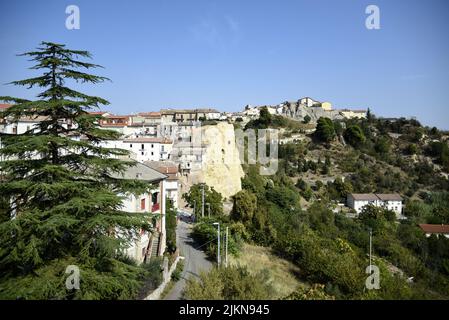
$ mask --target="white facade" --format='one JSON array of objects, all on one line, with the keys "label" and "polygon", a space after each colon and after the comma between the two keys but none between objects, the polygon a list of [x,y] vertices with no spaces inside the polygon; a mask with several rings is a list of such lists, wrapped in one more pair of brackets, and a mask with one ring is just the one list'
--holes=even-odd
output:
[{"label": "white facade", "polygon": [[133,139],[127,139],[123,140],[122,144],[122,148],[131,151],[135,156],[136,161],[140,162],[151,161],[168,160],[170,152],[172,151],[173,145],[172,141],[156,138],[137,138]]},{"label": "white facade", "polygon": [[[155,229],[160,235],[158,252],[160,256],[165,252],[166,244],[165,208],[166,208],[165,198],[166,194],[165,190],[164,181],[161,181],[157,186],[148,193],[142,194],[137,196],[133,195],[128,195],[126,199],[123,201],[122,208],[123,211],[135,213],[146,213],[161,214],[155,226]],[[150,252],[151,248],[149,248],[151,234],[145,231],[141,231],[137,240],[126,250],[126,254],[140,264],[144,261],[146,253]]]},{"label": "white facade", "polygon": [[29,122],[17,121],[19,122],[11,123],[6,123],[4,127],[3,132],[7,134],[23,134],[28,130],[37,128],[37,126],[39,122]]},{"label": "white facade", "polygon": [[[34,130],[34,132],[38,132],[38,124],[46,118],[40,116],[36,118],[32,117],[27,118],[23,118],[16,121],[11,121],[7,119],[5,121],[2,132],[8,134],[23,134],[30,130]],[[65,128],[73,128],[77,125],[73,125],[66,121],[61,124]]]},{"label": "white facade", "polygon": [[145,135],[155,136],[157,132],[157,125],[150,124],[146,124],[141,126],[133,125],[130,126],[126,125],[104,125],[100,126],[100,128],[106,130],[110,130],[118,132],[124,136],[128,136]]},{"label": "white facade", "polygon": [[347,206],[355,210],[358,214],[362,211],[363,207],[364,207],[371,204],[372,205],[377,206],[377,198],[368,198],[368,197],[364,199],[356,199],[352,194],[348,194],[347,199]]},{"label": "white facade", "polygon": [[299,103],[302,105],[304,105],[308,107],[312,107],[315,104],[319,102],[312,99],[309,97],[304,97],[299,100]]},{"label": "white facade", "polygon": [[425,233],[425,235],[428,239],[431,235],[435,234],[438,238],[441,234],[441,236],[445,236],[444,237],[449,239],[449,233],[432,233],[429,232]]},{"label": "white facade", "polygon": [[347,199],[347,206],[353,209],[359,214],[365,206],[369,205],[369,204],[387,209],[387,210],[395,212],[398,217],[402,215],[403,206],[402,199],[398,194],[348,194]]},{"label": "white facade", "polygon": [[252,118],[259,117],[260,111],[257,107],[252,107],[250,106],[242,112],[245,115]]},{"label": "white facade", "polygon": [[211,120],[220,120],[221,114],[220,112],[208,112],[210,113],[206,113],[206,119]]},{"label": "white facade", "polygon": [[178,199],[179,193],[178,195],[179,182],[176,178],[176,180],[168,179],[164,184],[165,188],[164,189],[166,193],[168,198],[173,201],[173,205],[177,210],[178,206]]},{"label": "white facade", "polygon": [[[144,260],[146,252],[147,252],[150,238],[149,232],[140,232],[138,239],[126,250],[126,254],[137,262],[141,264]],[[130,195],[123,201],[122,210],[128,212],[137,213],[141,212],[142,213],[151,212],[149,208],[141,209],[139,205],[141,201],[145,201],[145,205],[148,206],[151,202],[151,195],[148,193],[146,193],[138,196]]]},{"label": "white facade", "polygon": [[400,214],[402,213],[402,201],[397,201],[391,200],[383,201],[379,200],[378,205],[385,208],[390,211],[394,211],[395,213]]}]

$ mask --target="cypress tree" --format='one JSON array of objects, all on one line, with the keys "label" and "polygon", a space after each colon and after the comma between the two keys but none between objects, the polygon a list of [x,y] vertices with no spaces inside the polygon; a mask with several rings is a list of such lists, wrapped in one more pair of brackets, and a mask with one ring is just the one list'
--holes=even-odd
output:
[{"label": "cypress tree", "polygon": [[[115,299],[132,297],[140,284],[144,271],[123,255],[123,251],[136,239],[141,229],[151,231],[152,223],[149,215],[122,212],[122,201],[127,194],[142,194],[149,186],[135,180],[126,180],[117,178],[132,162],[118,159],[128,153],[124,150],[100,147],[99,141],[118,138],[118,132],[99,129],[98,122],[102,117],[90,115],[88,111],[97,110],[102,105],[107,105],[108,101],[99,97],[85,94],[69,88],[67,82],[98,84],[109,79],[104,77],[81,72],[102,66],[79,60],[92,57],[88,51],[70,50],[61,44],[42,42],[37,50],[20,54],[36,64],[30,69],[42,71],[40,76],[10,83],[29,88],[39,88],[43,90],[32,100],[2,96],[0,100],[12,103],[11,107],[0,113],[0,118],[15,121],[22,118],[39,119],[38,125],[21,134],[1,134],[2,146],[0,153],[0,193],[3,197],[0,224],[0,298],[46,299],[55,298]],[[65,272],[67,265],[76,265],[80,268],[81,281],[79,290],[67,289],[64,282],[68,276]]]}]

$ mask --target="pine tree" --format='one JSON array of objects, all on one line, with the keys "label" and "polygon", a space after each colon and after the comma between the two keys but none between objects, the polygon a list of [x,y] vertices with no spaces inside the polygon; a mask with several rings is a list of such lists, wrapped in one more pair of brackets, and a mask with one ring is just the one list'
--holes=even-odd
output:
[{"label": "pine tree", "polygon": [[[4,198],[0,221],[0,298],[77,298],[110,299],[131,297],[139,284],[143,269],[137,267],[124,257],[123,250],[137,238],[140,229],[151,231],[152,224],[148,215],[123,212],[121,206],[124,194],[142,194],[148,187],[141,182],[116,178],[133,162],[117,159],[127,154],[125,150],[100,147],[98,143],[106,139],[117,139],[119,133],[98,128],[99,117],[90,115],[88,111],[107,105],[109,101],[73,90],[66,86],[67,81],[96,84],[109,79],[79,71],[101,66],[77,60],[92,57],[88,51],[70,50],[61,44],[42,42],[38,50],[22,54],[36,63],[31,69],[43,71],[41,76],[10,83],[18,86],[44,88],[35,101],[11,97],[0,97],[0,100],[14,104],[0,114],[0,118],[14,121],[24,117],[41,119],[38,125],[22,134],[15,135],[1,134],[3,147],[0,151],[0,159],[6,159],[0,163],[0,194]],[[70,264],[76,264],[80,269],[81,279],[80,290],[72,291],[65,288],[65,268]]]},{"label": "pine tree", "polygon": [[367,111],[366,117],[368,121],[368,123],[372,123],[372,122],[374,118],[371,112],[370,108],[368,108]]}]

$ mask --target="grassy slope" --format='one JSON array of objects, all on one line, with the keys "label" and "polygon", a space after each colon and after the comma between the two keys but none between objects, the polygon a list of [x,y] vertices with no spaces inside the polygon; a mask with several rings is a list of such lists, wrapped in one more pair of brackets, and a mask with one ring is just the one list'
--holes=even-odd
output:
[{"label": "grassy slope", "polygon": [[248,244],[244,244],[242,251],[239,255],[239,257],[230,256],[230,264],[241,265],[247,266],[250,271],[254,271],[254,273],[263,272],[268,272],[272,285],[275,291],[273,296],[276,298],[283,298],[291,293],[300,286],[306,286],[306,284],[299,281],[297,276],[300,272],[299,268],[292,263],[288,261],[278,257],[271,252],[270,248],[256,246]]}]

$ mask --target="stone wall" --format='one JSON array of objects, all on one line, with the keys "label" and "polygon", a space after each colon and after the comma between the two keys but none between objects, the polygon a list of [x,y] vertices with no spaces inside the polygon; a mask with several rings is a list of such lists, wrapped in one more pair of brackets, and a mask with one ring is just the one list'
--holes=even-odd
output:
[{"label": "stone wall", "polygon": [[171,266],[169,270],[168,267],[168,261],[166,257],[165,257],[164,261],[163,280],[160,286],[156,289],[150,294],[142,300],[159,300],[161,295],[165,289],[167,285],[171,280],[171,276],[180,260],[184,259],[184,257],[180,256],[179,255]]}]

